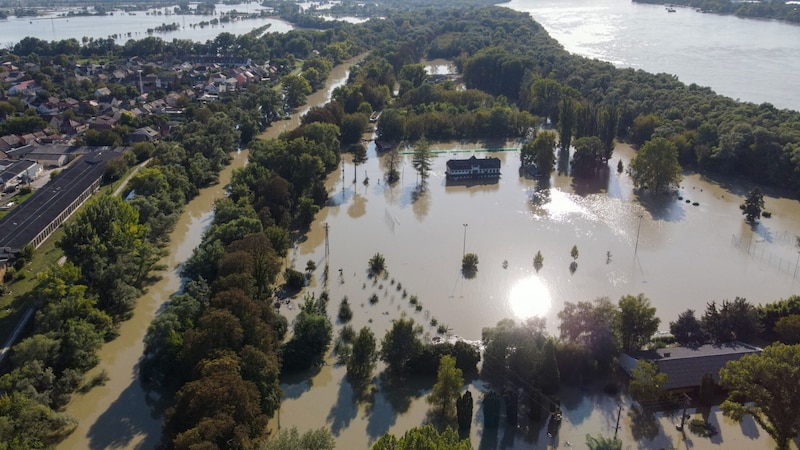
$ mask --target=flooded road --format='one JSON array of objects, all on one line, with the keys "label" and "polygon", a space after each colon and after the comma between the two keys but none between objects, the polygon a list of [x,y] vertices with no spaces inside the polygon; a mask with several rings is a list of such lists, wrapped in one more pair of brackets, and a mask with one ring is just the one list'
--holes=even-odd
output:
[{"label": "flooded road", "polygon": [[[224,195],[224,187],[230,181],[233,170],[243,166],[247,160],[247,151],[234,155],[233,162],[220,173],[219,184],[202,190],[186,207],[170,237],[169,254],[160,262],[168,267],[158,282],[148,288],[147,293],[138,301],[131,319],[121,324],[119,337],[101,348],[99,354],[100,364],[85,377],[89,379],[101,370],[107,371],[110,380],[103,386],[96,387],[86,394],[76,394],[66,409],[67,413],[76,418],[79,423],[75,431],[59,445],[58,449],[153,449],[160,437],[161,416],[154,412],[153,404],[158,400],[150,398],[139,383],[137,364],[143,353],[143,339],[149,324],[159,308],[170,296],[181,288],[181,280],[179,276],[180,264],[190,257],[193,249],[200,244],[203,232],[211,224],[214,200]],[[283,131],[293,128],[299,124],[299,112],[287,120],[277,123],[260,136],[266,138],[275,137]],[[354,58],[333,69],[329,78],[329,84],[340,85],[346,81],[349,68],[360,59]],[[325,103],[329,97],[329,89],[323,89],[308,96],[308,105]]]},{"label": "flooded road", "polygon": [[[353,328],[369,326],[380,340],[393,321],[404,313],[423,326],[427,340],[437,335],[431,319],[448,326],[451,334],[470,340],[480,339],[482,329],[506,318],[545,317],[550,334],[557,334],[557,315],[566,301],[575,302],[606,296],[616,302],[622,295],[644,293],[656,307],[663,331],[688,307],[702,313],[707,302],[744,297],[756,304],[774,301],[797,292],[795,234],[800,234],[800,205],[792,199],[766,197],[766,209],[774,213],[753,231],[746,225],[738,207],[748,189],[733,183],[721,183],[687,172],[679,196],[636,194],[628,175],[615,172],[619,159],[627,168],[634,151],[629,146],[617,145],[608,176],[590,183],[576,182],[572,177],[554,174],[547,186],[519,176],[519,153],[509,149],[515,143],[502,143],[491,154],[467,144],[431,145],[437,153],[426,189],[420,191],[410,154],[403,154],[402,179],[394,186],[387,186],[384,181],[385,162],[369,144],[369,162],[358,166],[358,182],[353,184],[353,166],[348,162],[329,177],[330,205],[319,213],[309,235],[293,254],[295,267],[302,269],[309,259],[325,267],[325,224],[328,228],[331,312],[346,295],[354,310]],[[428,406],[425,401],[434,380],[394,389],[381,387],[369,401],[356,403],[349,383],[344,381],[345,369],[332,360],[310,379],[285,380],[280,426],[329,427],[334,431],[340,448],[366,448],[387,431],[399,434],[426,421]],[[565,392],[566,419],[560,439],[582,446],[586,433],[613,435],[618,403],[613,397]],[[490,154],[501,159],[502,178],[495,185],[449,186],[444,179],[445,162],[450,158],[467,158],[474,154],[479,157]],[[737,442],[750,448],[770,448],[775,444],[751,421],[740,427],[711,412],[722,432],[718,441],[696,438],[690,445],[697,448],[719,448]],[[481,412],[477,404],[471,437],[475,448],[491,448],[501,440],[504,448],[542,448],[550,441],[542,430],[502,430],[498,436],[483,436]],[[389,276],[375,282],[366,277],[367,261],[378,251],[385,256]],[[669,418],[664,418],[653,446],[683,445]],[[463,279],[459,269],[464,251],[479,255],[478,274],[473,280]],[[625,407],[620,435],[627,444],[633,441]],[[532,264],[537,250],[544,255],[544,267],[537,273]],[[579,248],[577,271],[570,273],[572,245]],[[479,381],[470,386],[477,401],[482,386]],[[422,307],[418,312],[408,300],[416,294]],[[367,298],[375,292],[380,300],[372,306]]]}]

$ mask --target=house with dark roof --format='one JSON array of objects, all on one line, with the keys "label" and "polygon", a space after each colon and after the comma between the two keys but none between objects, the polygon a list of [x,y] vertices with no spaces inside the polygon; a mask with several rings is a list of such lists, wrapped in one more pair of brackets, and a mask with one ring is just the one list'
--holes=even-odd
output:
[{"label": "house with dark roof", "polygon": [[452,180],[474,178],[499,178],[501,164],[499,158],[491,157],[481,158],[477,158],[473,155],[468,159],[451,159],[446,162],[446,177]]},{"label": "house with dark roof", "polygon": [[631,371],[637,366],[640,360],[655,362],[660,372],[667,374],[667,381],[664,387],[665,390],[688,390],[700,386],[703,376],[707,373],[713,377],[715,382],[719,382],[719,371],[730,361],[737,360],[745,355],[761,353],[763,349],[737,341],[723,344],[708,344],[696,347],[671,347],[645,351],[621,354],[620,365],[630,375]]}]

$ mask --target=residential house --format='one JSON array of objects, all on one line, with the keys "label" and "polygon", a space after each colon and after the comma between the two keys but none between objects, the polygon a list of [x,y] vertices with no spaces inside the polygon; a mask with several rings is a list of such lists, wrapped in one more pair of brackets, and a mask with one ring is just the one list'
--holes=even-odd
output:
[{"label": "residential house", "polygon": [[501,163],[499,159],[494,157],[476,158],[474,155],[468,159],[451,159],[446,162],[446,177],[451,180],[473,178],[499,178]]},{"label": "residential house", "polygon": [[7,91],[7,95],[12,96],[25,96],[35,94],[35,92],[38,88],[35,80],[25,80],[27,81],[22,81],[15,84]]},{"label": "residential house", "polygon": [[103,115],[96,117],[94,121],[90,124],[89,128],[99,131],[110,130],[117,124],[117,120],[112,117]]},{"label": "residential house", "polygon": [[620,358],[620,365],[629,375],[641,360],[656,362],[659,371],[667,375],[667,380],[662,389],[669,390],[687,390],[699,387],[705,374],[710,374],[715,382],[719,382],[719,371],[730,361],[736,360],[746,355],[761,353],[762,349],[738,341],[722,344],[708,344],[696,347],[670,347],[653,350],[622,354]]},{"label": "residential house", "polygon": [[6,151],[22,146],[23,144],[19,138],[15,135],[8,135],[0,137],[0,151],[6,152]]},{"label": "residential house", "polygon": [[129,137],[130,143],[145,142],[154,142],[160,138],[160,134],[149,126],[140,128],[133,132]]}]

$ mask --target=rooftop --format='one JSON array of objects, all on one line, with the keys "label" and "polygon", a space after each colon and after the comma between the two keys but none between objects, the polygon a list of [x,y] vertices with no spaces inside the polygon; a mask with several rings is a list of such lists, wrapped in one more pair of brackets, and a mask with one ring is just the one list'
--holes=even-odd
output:
[{"label": "rooftop", "polygon": [[9,247],[13,249],[20,249],[29,243],[54,220],[88,188],[103,176],[106,162],[120,156],[125,147],[94,147],[95,151],[78,159],[44,187],[35,192],[33,196],[13,210],[0,221],[0,247]]}]

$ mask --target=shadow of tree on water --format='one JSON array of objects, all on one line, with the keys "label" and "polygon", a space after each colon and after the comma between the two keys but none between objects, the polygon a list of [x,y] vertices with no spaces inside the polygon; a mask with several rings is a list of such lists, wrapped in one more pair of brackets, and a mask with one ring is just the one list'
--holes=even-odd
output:
[{"label": "shadow of tree on water", "polygon": [[[160,419],[161,411],[137,407],[136,404],[141,402],[152,403],[147,400],[148,395],[142,395],[138,380],[133,380],[129,386],[108,407],[97,419],[88,431],[89,449],[128,448],[137,437],[141,436],[144,438],[133,448],[138,449],[149,449],[156,448],[160,439]],[[150,411],[149,417],[144,417],[135,413],[144,410]]]},{"label": "shadow of tree on water", "polygon": [[684,220],[686,213],[684,203],[680,201],[671,193],[653,193],[647,190],[636,190],[635,197],[637,202],[646,209],[651,216],[653,220],[657,220],[669,222],[679,222]]},{"label": "shadow of tree on water", "polygon": [[338,436],[342,430],[350,426],[350,422],[358,415],[359,404],[367,404],[367,410],[372,409],[375,400],[373,379],[352,383],[347,380],[340,383],[336,402],[329,413],[327,418],[327,422],[330,426],[333,433]]},{"label": "shadow of tree on water", "polygon": [[631,423],[631,432],[634,440],[638,442],[651,441],[659,435],[660,427],[656,417],[654,413],[634,403],[628,412]]},{"label": "shadow of tree on water", "polygon": [[384,372],[378,376],[378,389],[374,396],[374,401],[368,404],[366,413],[368,417],[367,432],[370,439],[370,444],[388,432],[391,427],[397,421],[397,416],[408,412],[412,402],[430,391],[433,381],[431,377],[415,377],[406,379]]}]

